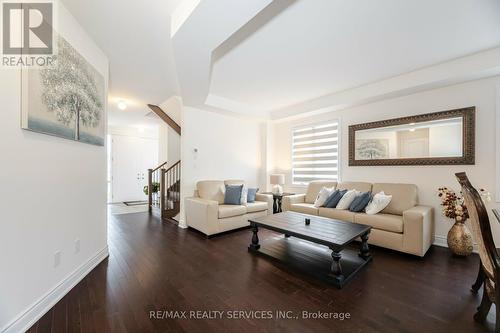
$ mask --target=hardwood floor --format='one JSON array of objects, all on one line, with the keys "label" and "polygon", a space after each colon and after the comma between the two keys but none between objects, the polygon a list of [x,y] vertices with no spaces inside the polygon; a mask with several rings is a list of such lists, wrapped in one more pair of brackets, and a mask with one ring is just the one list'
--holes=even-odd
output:
[{"label": "hardwood floor", "polygon": [[[493,332],[494,315],[492,310],[485,325],[476,324],[472,318],[481,297],[468,291],[477,274],[478,256],[463,259],[451,257],[447,249],[435,247],[422,259],[378,248],[372,249],[374,260],[347,285],[342,290],[338,290],[310,277],[294,272],[247,252],[251,237],[251,230],[244,230],[207,240],[200,234],[191,230],[184,230],[144,213],[111,216],[109,224],[109,236],[110,257],[99,265],[31,328],[28,332],[133,332],[419,332]],[[259,310],[282,310],[301,315],[302,311],[314,312],[318,311],[350,313],[350,319],[213,319],[209,320],[163,319],[150,319],[149,312],[158,310],[189,311],[203,310],[240,311]],[[263,229],[259,234],[262,240],[277,235]]]}]

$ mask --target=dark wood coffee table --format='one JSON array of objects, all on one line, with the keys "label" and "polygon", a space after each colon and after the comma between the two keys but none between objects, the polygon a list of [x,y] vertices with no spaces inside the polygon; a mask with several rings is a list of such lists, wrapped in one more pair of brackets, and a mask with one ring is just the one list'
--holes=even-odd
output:
[{"label": "dark wood coffee table", "polygon": [[[252,241],[248,248],[249,251],[260,254],[328,281],[338,288],[342,288],[358,271],[372,259],[367,242],[371,227],[366,225],[358,224],[293,212],[285,212],[249,220],[253,230]],[[285,235],[276,236],[260,244],[258,236],[259,226]],[[359,252],[345,247],[359,237],[362,239]],[[310,219],[310,224],[306,226],[305,219]]]}]

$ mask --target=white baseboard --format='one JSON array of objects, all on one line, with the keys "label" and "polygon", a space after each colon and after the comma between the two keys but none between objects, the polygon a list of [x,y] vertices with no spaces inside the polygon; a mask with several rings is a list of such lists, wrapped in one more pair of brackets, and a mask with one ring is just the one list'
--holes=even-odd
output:
[{"label": "white baseboard", "polygon": [[62,281],[54,288],[43,296],[15,319],[0,330],[1,333],[15,333],[24,332],[30,328],[35,323],[46,313],[90,272],[102,261],[109,255],[107,246],[93,257],[83,264]]},{"label": "white baseboard", "polygon": [[437,236],[437,234],[434,238],[433,246],[434,245],[442,247],[448,247],[447,242],[447,237],[443,236]]},{"label": "white baseboard", "polygon": [[186,221],[180,220],[179,219],[178,227],[183,229],[187,229],[188,227],[186,223],[184,222]]},{"label": "white baseboard", "polygon": [[[435,236],[435,241],[434,239],[433,245],[444,247],[448,248],[447,239],[447,237],[445,236]],[[478,243],[474,243],[473,246],[473,253],[478,253],[477,244]]]},{"label": "white baseboard", "polygon": [[178,217],[179,217],[178,222],[179,222],[178,225],[179,228],[186,229],[188,228],[187,224],[185,220],[185,216],[183,214],[179,214]]}]

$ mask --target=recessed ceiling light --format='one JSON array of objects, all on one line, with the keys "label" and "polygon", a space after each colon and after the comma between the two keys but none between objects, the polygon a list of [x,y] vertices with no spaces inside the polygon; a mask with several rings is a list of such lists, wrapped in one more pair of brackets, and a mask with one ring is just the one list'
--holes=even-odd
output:
[{"label": "recessed ceiling light", "polygon": [[127,105],[125,101],[121,100],[120,100],[117,105],[120,110],[125,110],[127,107]]},{"label": "recessed ceiling light", "polygon": [[411,132],[414,132],[415,130],[415,128],[413,128],[408,130]]}]

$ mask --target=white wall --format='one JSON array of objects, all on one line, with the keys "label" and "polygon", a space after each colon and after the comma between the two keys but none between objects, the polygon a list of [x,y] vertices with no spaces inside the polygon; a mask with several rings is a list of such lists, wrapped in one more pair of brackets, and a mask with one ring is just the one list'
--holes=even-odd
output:
[{"label": "white wall", "polygon": [[158,140],[159,136],[159,126],[145,127],[123,126],[108,126],[108,134],[113,135],[128,136],[141,138]]},{"label": "white wall", "polygon": [[[249,186],[265,187],[265,160],[262,155],[265,150],[265,128],[262,123],[256,121],[218,114],[190,107],[185,107],[182,112],[182,132],[181,149],[182,169],[181,196],[192,196],[197,182],[202,180],[244,179]],[[183,221],[183,213],[181,208],[181,221]]]},{"label": "white wall", "polygon": [[181,159],[181,154],[180,156],[181,137],[171,127],[165,124],[161,124],[159,128],[159,163],[167,162],[167,168],[171,166]]},{"label": "white wall", "polygon": [[[453,173],[466,171],[474,185],[479,188],[487,188],[495,196],[495,91],[495,87],[500,84],[500,77],[494,77],[407,96],[378,102],[298,120],[273,124],[273,159],[271,165],[272,172],[286,173],[287,185],[285,191],[304,192],[305,188],[291,187],[291,128],[302,124],[319,122],[334,118],[341,118],[341,179],[354,181],[415,183],[418,187],[420,203],[434,206],[436,213],[436,240],[442,244],[452,223],[441,216],[441,211],[436,193],[437,187],[444,186],[459,188]],[[471,166],[464,165],[454,166],[402,166],[348,167],[348,126],[355,124],[399,117],[454,109],[476,105],[476,164]],[[500,224],[491,216],[494,234],[497,244],[500,244]],[[500,208],[499,204],[491,202],[491,208]]]},{"label": "white wall", "polygon": [[169,167],[178,162],[181,158],[181,136],[171,128],[169,127],[167,131],[168,141],[168,156],[167,161],[168,159],[167,167]]},{"label": "white wall", "polygon": [[[90,269],[107,255],[106,170],[106,148],[95,146],[22,130],[20,126],[21,112],[20,71],[3,69],[0,73],[0,157],[0,207],[1,211],[0,230],[0,262],[2,266],[0,274],[0,332],[21,332],[48,309]],[[105,77],[107,88],[108,60],[63,7],[59,9],[59,33],[83,55]],[[54,268],[54,254],[57,250],[61,252],[61,264]],[[81,243],[80,253],[75,253],[75,241],[78,237]]]},{"label": "white wall", "polygon": [[[167,167],[171,166],[180,160],[181,156],[180,152],[181,138],[170,126],[162,122],[159,128],[159,159],[160,163],[167,161]],[[172,96],[160,105],[163,111],[175,121],[176,123],[181,124],[182,120],[181,118],[182,110],[182,100],[177,96]]]}]

